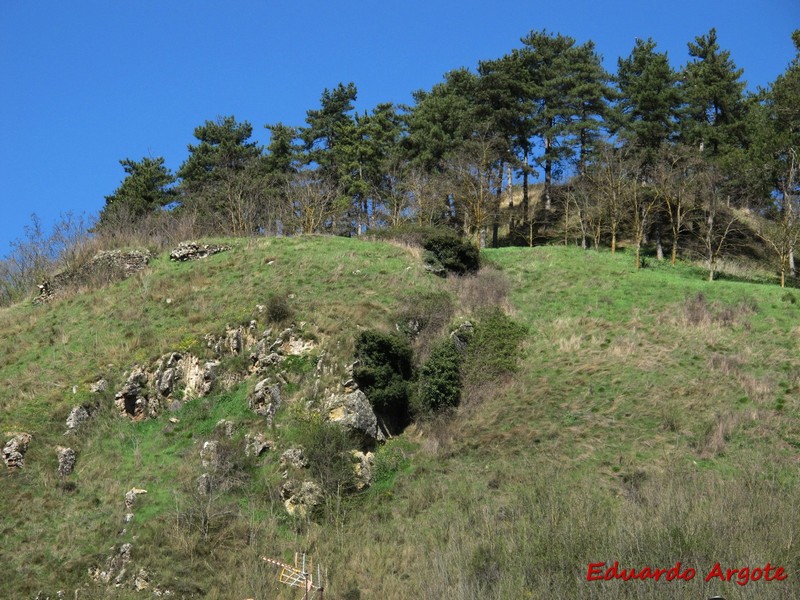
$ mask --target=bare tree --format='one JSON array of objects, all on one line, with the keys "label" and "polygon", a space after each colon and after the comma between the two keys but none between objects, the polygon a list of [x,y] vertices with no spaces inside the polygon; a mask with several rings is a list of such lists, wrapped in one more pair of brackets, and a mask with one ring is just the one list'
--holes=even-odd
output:
[{"label": "bare tree", "polygon": [[600,206],[595,200],[593,191],[587,179],[582,176],[575,179],[566,196],[566,203],[574,208],[575,214],[575,221],[579,230],[582,248],[587,249],[589,245],[588,239],[591,239],[594,250],[598,249],[603,229],[603,212]]},{"label": "bare tree", "polygon": [[703,245],[708,272],[708,280],[712,281],[716,278],[719,259],[729,246],[733,236],[739,229],[740,221],[736,213],[727,206],[727,202],[723,200],[719,185],[721,176],[714,169],[709,167],[700,180],[700,195],[703,199],[702,205],[703,217],[699,227],[698,234]]},{"label": "bare tree", "polygon": [[342,200],[337,188],[332,184],[313,171],[301,171],[287,181],[287,195],[292,207],[292,224],[299,233],[318,233],[327,225],[332,225],[336,218],[344,212],[349,204],[347,200]]},{"label": "bare tree", "polygon": [[765,241],[775,254],[779,265],[781,287],[785,287],[787,273],[795,277],[794,260],[794,251],[800,239],[800,198],[797,193],[798,177],[800,170],[797,153],[794,148],[789,148],[787,152],[785,174],[779,181],[780,198],[775,200],[771,208],[775,215],[768,215],[760,221],[757,231],[760,238]]},{"label": "bare tree", "polygon": [[491,133],[478,134],[456,154],[450,157],[447,167],[452,179],[455,198],[462,208],[464,234],[478,236],[480,248],[486,247],[489,220],[499,212],[499,196],[495,193],[502,180],[502,165],[501,154],[504,147],[501,140]]},{"label": "bare tree", "polygon": [[641,250],[652,215],[655,211],[659,200],[651,188],[645,184],[637,169],[632,169],[631,175],[625,188],[627,205],[629,210],[635,248],[635,269],[641,269]]},{"label": "bare tree", "polygon": [[586,177],[589,184],[594,190],[603,214],[602,219],[611,237],[611,253],[615,253],[617,245],[619,232],[626,216],[626,205],[629,194],[630,175],[629,171],[631,163],[627,158],[624,149],[608,147],[600,152],[598,159],[595,163],[587,168]]},{"label": "bare tree", "polygon": [[431,226],[440,221],[449,208],[446,201],[447,195],[447,186],[442,175],[438,173],[432,173],[417,167],[412,167],[404,172],[401,179],[398,183],[398,192],[404,200],[400,201],[401,205],[407,205],[409,212],[413,214],[418,225]]},{"label": "bare tree", "polygon": [[697,208],[697,198],[699,183],[705,169],[705,164],[693,149],[683,148],[671,148],[666,150],[656,163],[651,173],[651,183],[656,195],[668,217],[671,235],[671,264],[675,266],[680,238],[686,230],[692,214]]}]

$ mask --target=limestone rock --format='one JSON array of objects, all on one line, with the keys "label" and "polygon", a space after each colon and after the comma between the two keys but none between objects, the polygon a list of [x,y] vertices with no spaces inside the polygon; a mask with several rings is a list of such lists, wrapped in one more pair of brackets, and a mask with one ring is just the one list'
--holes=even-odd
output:
[{"label": "limestone rock", "polygon": [[336,423],[362,438],[366,443],[371,444],[385,439],[383,432],[379,429],[377,418],[365,394],[360,390],[356,390],[351,393],[332,395],[324,405],[324,416],[328,421]]},{"label": "limestone rock", "polygon": [[253,435],[249,434],[245,434],[245,455],[258,457],[269,450],[273,450],[275,445],[273,441],[269,440],[261,433],[257,433]]},{"label": "limestone rock", "polygon": [[243,326],[231,327],[230,325],[226,326],[225,333],[220,336],[212,334],[208,334],[204,337],[207,347],[211,349],[218,357],[241,354],[245,349],[256,344],[256,321],[252,321],[248,327]]},{"label": "limestone rock", "polygon": [[66,290],[73,289],[88,285],[95,285],[99,283],[108,283],[129,277],[145,269],[151,258],[149,251],[127,251],[113,250],[99,252],[93,258],[76,268],[60,272],[38,286],[40,292],[34,303],[44,303]]},{"label": "limestone rock", "polygon": [[271,350],[267,346],[267,340],[262,339],[255,345],[254,350],[249,357],[252,363],[251,371],[256,372],[261,371],[269,367],[277,365],[284,361],[285,357]]},{"label": "limestone rock", "polygon": [[301,338],[293,336],[290,336],[285,344],[284,344],[282,349],[285,354],[292,356],[298,356],[306,354],[317,348],[316,342],[309,340],[305,340]]},{"label": "limestone rock", "polygon": [[219,361],[209,361],[203,364],[202,368],[199,368],[199,364],[195,358],[194,370],[187,375],[186,395],[190,398],[204,396],[210,393],[216,377],[216,370],[219,365]]},{"label": "limestone rock", "polygon": [[96,567],[88,569],[89,575],[95,582],[107,584],[121,585],[124,579],[126,572],[126,568],[131,560],[132,545],[129,542],[121,545],[119,549],[109,556],[103,569]]},{"label": "limestone rock", "polygon": [[73,432],[79,428],[81,424],[89,420],[90,415],[85,406],[74,406],[70,412],[66,420],[66,425],[68,429],[68,433]]},{"label": "limestone rock", "polygon": [[215,429],[222,432],[222,433],[226,438],[231,439],[234,433],[235,425],[232,421],[223,419],[216,423]]},{"label": "limestone rock", "polygon": [[357,490],[362,490],[372,485],[374,465],[374,453],[370,452],[365,453],[354,449],[351,453],[354,460],[355,484]]},{"label": "limestone rock", "polygon": [[133,582],[133,586],[134,590],[138,591],[142,591],[147,589],[150,585],[150,574],[144,569],[140,569],[136,576],[134,577]]},{"label": "limestone rock", "polygon": [[103,378],[90,385],[90,393],[100,393],[106,390],[108,386],[108,381]]},{"label": "limestone rock", "polygon": [[[279,464],[282,470],[295,469],[303,469],[309,466],[307,459],[305,458],[303,449],[298,447],[299,448],[291,448],[286,450],[281,456]],[[285,472],[285,477],[288,476]]]},{"label": "limestone rock", "polygon": [[281,494],[284,499],[284,505],[288,513],[293,516],[302,517],[306,517],[313,508],[320,505],[323,499],[323,492],[319,485],[312,481],[308,481],[298,482],[294,480],[289,480],[284,483],[281,488]]},{"label": "limestone rock", "polygon": [[271,425],[275,415],[281,404],[280,388],[277,384],[271,383],[269,379],[265,379],[258,382],[248,400],[249,408],[259,415],[266,417],[269,425]]},{"label": "limestone rock", "polygon": [[219,441],[207,441],[204,442],[200,452],[201,463],[204,468],[214,468],[218,466],[220,461]]},{"label": "limestone rock", "polygon": [[125,495],[125,507],[128,511],[132,510],[132,509],[136,502],[138,497],[139,496],[147,493],[147,490],[133,487]]},{"label": "limestone rock", "polygon": [[2,457],[7,467],[11,469],[21,469],[24,465],[24,456],[33,437],[27,433],[21,432],[19,433],[11,434],[12,436],[6,443],[2,451]]},{"label": "limestone rock", "polygon": [[462,353],[465,352],[473,333],[474,328],[472,323],[469,321],[465,321],[454,331],[450,335],[457,350]]},{"label": "limestone rock", "polygon": [[149,398],[146,393],[146,387],[148,378],[146,373],[140,366],[134,367],[122,389],[115,394],[115,405],[122,416],[126,415],[132,418],[137,419],[145,418],[155,412],[155,406],[151,407]]},{"label": "limestone rock", "polygon": [[170,260],[181,262],[205,258],[214,254],[229,250],[229,246],[210,244],[201,244],[194,242],[181,242],[170,254]]},{"label": "limestone rock", "polygon": [[72,448],[58,447],[56,449],[58,460],[58,474],[62,477],[67,477],[73,472],[76,460],[76,452]]}]

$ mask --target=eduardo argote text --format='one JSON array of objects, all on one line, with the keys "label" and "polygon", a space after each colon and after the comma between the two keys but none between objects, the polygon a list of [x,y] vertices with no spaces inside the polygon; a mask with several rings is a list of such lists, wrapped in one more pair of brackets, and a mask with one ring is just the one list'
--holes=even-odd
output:
[{"label": "eduardo argote text", "polygon": [[[605,562],[589,563],[585,580],[596,582],[618,580],[690,581],[698,575],[697,571],[693,568],[683,566],[680,561],[670,568],[654,568],[647,566],[640,568],[622,568],[616,560],[611,566]],[[784,567],[774,566],[767,562],[765,566],[730,568],[724,567],[718,562],[705,572],[701,574],[706,582],[717,580],[725,582],[734,582],[740,586],[744,586],[752,582],[761,581],[769,582],[786,580],[788,576]]]}]

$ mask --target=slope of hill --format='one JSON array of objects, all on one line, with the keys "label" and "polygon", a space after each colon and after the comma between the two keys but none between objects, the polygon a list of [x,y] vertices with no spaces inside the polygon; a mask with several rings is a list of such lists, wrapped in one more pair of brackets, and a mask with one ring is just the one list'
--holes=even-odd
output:
[{"label": "slope of hill", "polygon": [[[196,262],[175,264],[160,256],[142,274],[105,288],[80,292],[43,306],[19,305],[0,311],[0,432],[32,435],[23,467],[0,475],[2,598],[55,598],[58,591],[84,598],[143,598],[168,593],[177,598],[293,598],[293,590],[280,588],[265,555],[287,560],[296,551],[306,551],[326,568],[328,598],[696,598],[713,596],[774,599],[800,597],[798,482],[800,387],[798,344],[800,307],[793,292],[755,283],[706,280],[689,266],[657,265],[635,272],[630,257],[556,247],[486,250],[486,268],[476,276],[445,280],[425,273],[418,251],[383,242],[311,237],[233,241],[233,250]],[[336,488],[348,440],[305,409],[343,386],[359,331],[393,330],[399,319],[432,297],[453,299],[446,326],[452,327],[496,303],[528,329],[515,373],[485,382],[479,373],[465,373],[463,404],[453,415],[417,422],[375,450],[372,486],[359,492]],[[280,375],[283,401],[272,426],[247,406],[258,378],[222,374],[248,373],[250,347],[221,356],[212,391],[193,400],[175,393],[153,419],[120,415],[118,397],[136,366],[152,370],[162,357],[177,352],[212,361],[213,348],[230,330],[250,330],[291,328],[304,350],[286,357]],[[289,515],[284,507],[282,451],[303,446],[317,480],[327,480],[325,499],[314,513]],[[593,564],[606,562],[606,567],[696,570],[691,580],[586,581]],[[211,440],[226,459],[217,462],[213,489],[200,490],[204,445]],[[58,475],[56,448],[70,446],[77,454],[74,473]],[[84,404],[92,416],[71,435],[64,436],[68,414]],[[240,451],[259,432],[274,446],[258,457]],[[749,568],[725,581],[713,574],[716,562],[723,570]],[[90,391],[101,378],[106,390]],[[789,576],[776,580],[778,566]]]}]

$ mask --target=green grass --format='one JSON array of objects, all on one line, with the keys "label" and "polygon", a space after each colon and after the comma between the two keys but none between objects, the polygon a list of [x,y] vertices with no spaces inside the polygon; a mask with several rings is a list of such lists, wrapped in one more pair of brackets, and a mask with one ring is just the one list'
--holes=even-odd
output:
[{"label": "green grass", "polygon": [[[0,311],[0,432],[27,431],[34,436],[23,471],[0,473],[0,551],[6,567],[0,582],[0,597],[21,598],[81,588],[80,598],[142,598],[130,589],[91,585],[86,569],[104,564],[113,547],[132,542],[135,568],[148,568],[154,582],[184,598],[293,598],[291,590],[277,588],[276,572],[259,559],[262,554],[289,560],[295,551],[308,551],[328,569],[330,597],[404,598],[707,598],[800,598],[798,459],[800,455],[800,308],[779,287],[756,280],[706,280],[702,270],[680,262],[675,268],[649,258],[649,268],[634,271],[631,256],[558,247],[489,249],[482,254],[490,268],[473,279],[449,282],[425,273],[418,253],[394,245],[341,238],[226,240],[234,249],[199,262],[175,264],[159,256],[145,273],[101,290],[88,290],[43,306],[22,304]],[[330,493],[318,516],[309,520],[288,517],[280,499],[280,452],[309,436],[303,409],[313,393],[318,361],[322,366],[319,387],[333,391],[343,380],[360,330],[394,330],[394,316],[408,312],[408,299],[450,295],[454,322],[473,317],[481,304],[498,304],[526,329],[515,371],[485,384],[472,376],[456,415],[416,424],[376,450],[375,485],[359,494]],[[134,364],[148,366],[168,351],[191,351],[210,358],[203,336],[257,319],[259,331],[272,326],[258,310],[274,294],[285,298],[298,327],[319,344],[310,355],[286,360],[285,403],[272,430],[246,407],[253,380],[193,401],[152,421],[133,422],[116,414],[112,398]],[[734,568],[772,562],[790,570],[787,582],[720,583],[586,582],[588,563],[617,560],[628,567],[670,567],[678,560],[704,572],[717,561]],[[232,449],[243,448],[245,433],[264,432],[278,447],[258,460],[235,456],[232,467],[214,474],[225,486],[205,500],[195,494],[202,442],[213,439]],[[79,436],[63,437],[68,410],[80,402],[98,405],[92,420]],[[77,471],[61,484],[56,473],[55,446],[70,445],[78,451]],[[123,524],[124,493],[132,487],[148,489],[134,507],[134,520]],[[111,382],[108,391],[93,396],[88,387],[102,375]],[[223,418],[237,424],[229,441],[215,426]],[[226,360],[229,367],[248,363],[238,357]]]}]

